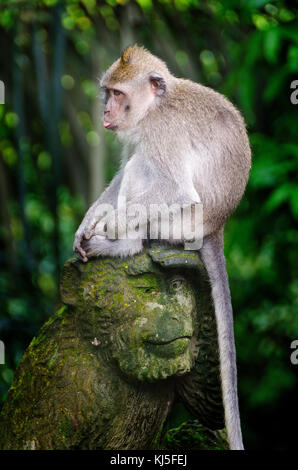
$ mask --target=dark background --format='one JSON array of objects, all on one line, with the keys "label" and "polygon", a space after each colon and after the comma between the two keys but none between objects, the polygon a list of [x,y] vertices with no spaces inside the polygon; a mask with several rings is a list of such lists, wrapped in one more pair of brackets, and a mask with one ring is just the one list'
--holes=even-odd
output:
[{"label": "dark background", "polygon": [[73,236],[87,207],[96,199],[116,171],[119,160],[119,144],[102,127],[98,83],[99,76],[119,55],[123,48],[136,42],[144,45],[167,62],[172,72],[216,89],[231,99],[243,113],[247,123],[253,154],[253,164],[249,183],[244,199],[226,227],[225,246],[235,317],[241,415],[245,444],[248,449],[291,449],[297,442],[298,393],[297,366],[290,364],[291,342],[298,338],[297,222],[298,202],[297,172],[298,166],[297,107],[290,102],[291,82],[298,78],[298,35],[297,2],[252,0],[203,1],[197,0],[157,0],[7,1],[0,1],[0,79],[5,83],[6,101],[0,108],[0,309],[0,338],[6,344],[6,365],[0,365],[0,404],[4,401],[18,362],[33,336],[56,307],[59,273],[63,264],[72,254]]}]

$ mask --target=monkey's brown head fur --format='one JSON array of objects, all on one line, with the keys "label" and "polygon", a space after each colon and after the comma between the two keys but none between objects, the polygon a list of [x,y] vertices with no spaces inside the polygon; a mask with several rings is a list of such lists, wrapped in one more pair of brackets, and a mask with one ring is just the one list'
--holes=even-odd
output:
[{"label": "monkey's brown head fur", "polygon": [[123,131],[133,129],[146,114],[152,106],[156,105],[166,92],[171,82],[174,78],[170,73],[165,63],[160,59],[153,55],[143,47],[135,45],[125,49],[120,58],[114,62],[104,75],[101,82],[101,86],[105,92],[105,98],[106,105],[104,113],[104,125],[107,129]]},{"label": "monkey's brown head fur", "polygon": [[111,85],[126,82],[136,78],[141,75],[152,72],[155,73],[159,73],[163,75],[168,75],[169,73],[167,66],[163,61],[152,54],[142,46],[133,45],[126,48],[119,59],[114,62],[106,72],[102,80],[103,87],[108,84]]}]

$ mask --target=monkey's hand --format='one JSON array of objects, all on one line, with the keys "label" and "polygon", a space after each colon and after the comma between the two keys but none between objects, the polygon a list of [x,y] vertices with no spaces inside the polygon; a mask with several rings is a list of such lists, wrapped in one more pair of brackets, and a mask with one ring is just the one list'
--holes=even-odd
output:
[{"label": "monkey's hand", "polygon": [[[73,250],[79,258],[86,262],[88,261],[88,257],[86,252],[82,246],[84,241],[89,240],[95,234],[94,230],[97,223],[98,223],[98,219],[94,217],[88,217],[86,216],[83,220],[76,233],[73,246]],[[101,237],[104,238],[106,237]]]}]

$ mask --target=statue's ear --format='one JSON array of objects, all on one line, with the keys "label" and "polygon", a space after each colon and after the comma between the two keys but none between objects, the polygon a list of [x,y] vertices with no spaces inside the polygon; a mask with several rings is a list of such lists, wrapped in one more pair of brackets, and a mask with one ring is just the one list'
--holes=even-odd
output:
[{"label": "statue's ear", "polygon": [[61,300],[67,305],[75,305],[78,300],[78,291],[80,283],[80,277],[81,275],[79,267],[79,261],[74,259],[70,259],[72,260],[67,261],[64,266],[62,272],[60,283],[60,292]]}]

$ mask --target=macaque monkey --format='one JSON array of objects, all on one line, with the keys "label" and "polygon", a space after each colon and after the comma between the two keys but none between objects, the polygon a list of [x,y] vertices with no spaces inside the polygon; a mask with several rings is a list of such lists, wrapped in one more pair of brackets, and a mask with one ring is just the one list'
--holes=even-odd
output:
[{"label": "macaque monkey", "polygon": [[[139,224],[139,236],[130,237],[129,228],[116,222],[121,203],[125,197],[127,213],[134,203],[149,209],[150,204],[174,204],[183,207],[201,204],[203,209],[203,243],[200,249],[201,257],[209,276],[216,317],[221,367],[221,376],[226,428],[231,449],[243,449],[237,394],[237,375],[231,299],[223,249],[223,233],[225,222],[237,206],[245,190],[251,165],[251,153],[244,121],[237,109],[222,95],[209,88],[188,80],[177,78],[171,74],[165,63],[142,47],[135,46],[127,48],[105,73],[101,82],[105,95],[103,122],[105,128],[114,132],[126,145],[128,157],[109,186],[87,212],[75,236],[74,250],[85,263],[90,256],[130,256],[142,251],[144,240],[150,238],[147,219]],[[116,235],[114,239],[108,236],[107,228],[114,226]],[[103,214],[102,209],[108,203],[112,209]],[[177,242],[187,242],[183,236]],[[176,239],[169,242],[177,243]]]}]

